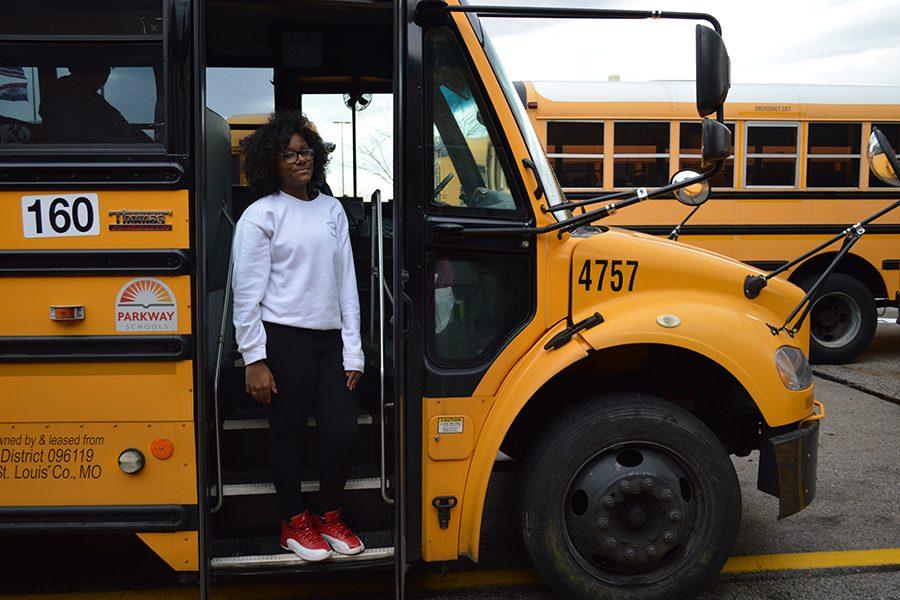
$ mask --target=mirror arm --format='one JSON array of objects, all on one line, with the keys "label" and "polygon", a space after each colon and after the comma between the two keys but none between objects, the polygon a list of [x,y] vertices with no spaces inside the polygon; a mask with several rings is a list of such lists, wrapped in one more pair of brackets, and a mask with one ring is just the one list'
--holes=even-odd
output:
[{"label": "mirror arm", "polygon": [[[444,224],[433,228],[434,235],[444,236],[478,236],[521,235],[525,236],[536,235],[557,231],[559,237],[566,232],[615,214],[620,209],[638,203],[646,199],[661,196],[690,185],[704,181],[717,174],[723,167],[724,161],[716,163],[711,169],[694,178],[686,180],[676,184],[669,184],[651,191],[644,188],[617,193],[614,195],[627,198],[619,203],[612,203],[577,216],[541,227],[522,226],[518,227],[488,227],[470,228],[457,224]],[[592,202],[600,201],[593,198]]]},{"label": "mirror arm", "polygon": [[708,22],[721,37],[722,31],[719,21],[711,15],[706,13],[690,12],[600,9],[584,8],[547,8],[536,6],[520,6],[460,5],[441,7],[448,12],[473,13],[481,17],[500,18],[555,18],[578,19],[613,19],[624,20],[665,19],[698,20]]},{"label": "mirror arm", "polygon": [[624,190],[626,191],[612,193],[594,197],[579,201],[561,203],[553,206],[541,206],[542,212],[549,213],[572,209],[589,205],[628,197],[634,194],[634,190]]},{"label": "mirror arm", "polygon": [[[625,200],[621,203],[611,205],[613,212],[619,209],[634,203],[638,190],[644,189],[647,194],[646,198],[654,198],[687,186],[707,180],[720,172],[724,166],[724,162],[714,164],[712,169],[701,174],[697,177],[675,184],[669,184],[651,191],[646,191],[646,188],[640,188],[618,192],[574,202],[566,202],[548,207],[541,206],[543,212],[555,212],[625,198],[630,198],[634,201]],[[578,219],[592,212],[584,215],[578,215]]]},{"label": "mirror arm", "polygon": [[[864,234],[865,230],[858,225],[848,230],[840,249],[824,272],[818,278],[795,308],[791,312],[779,328],[767,323],[772,335],[777,335],[782,331],[786,331],[791,338],[800,330],[813,305],[813,298],[818,290],[825,282],[841,260]],[[788,329],[788,325],[793,321],[802,308],[803,310],[799,317],[793,326]]]},{"label": "mirror arm", "polygon": [[744,295],[749,299],[755,299],[766,285],[768,281],[841,239],[845,238],[855,232],[860,232],[860,235],[864,234],[866,225],[900,206],[900,198],[891,204],[863,220],[843,230],[828,240],[778,268],[764,275],[746,275],[744,285]]},{"label": "mirror arm", "polygon": [[696,212],[698,211],[702,204],[698,204],[688,214],[671,232],[668,237],[669,240],[677,241],[679,237],[680,233],[682,229],[689,219],[691,219]]}]

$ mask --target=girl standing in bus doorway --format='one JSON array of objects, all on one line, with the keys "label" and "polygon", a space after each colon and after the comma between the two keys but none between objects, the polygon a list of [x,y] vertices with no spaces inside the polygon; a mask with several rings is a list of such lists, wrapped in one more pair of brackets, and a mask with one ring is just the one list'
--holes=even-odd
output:
[{"label": "girl standing in bus doorway", "polygon": [[[238,346],[245,363],[246,392],[265,406],[270,426],[272,472],[281,512],[281,546],[308,561],[325,560],[334,552],[349,555],[361,553],[364,544],[341,519],[340,496],[349,474],[357,426],[355,390],[364,366],[360,334],[360,311],[346,215],[338,200],[317,190],[324,177],[329,150],[310,122],[298,113],[278,113],[242,142],[243,168],[258,199],[246,209],[236,226],[234,246],[234,321]],[[321,434],[320,489],[314,506],[306,507],[301,492],[301,446],[311,409]]]}]

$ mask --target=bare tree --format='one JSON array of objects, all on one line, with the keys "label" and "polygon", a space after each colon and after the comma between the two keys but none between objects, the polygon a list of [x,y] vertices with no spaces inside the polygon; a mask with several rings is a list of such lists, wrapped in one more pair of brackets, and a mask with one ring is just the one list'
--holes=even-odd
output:
[{"label": "bare tree", "polygon": [[392,150],[393,142],[392,137],[389,133],[377,128],[374,133],[358,146],[359,164],[360,168],[382,179],[389,184],[393,185],[393,165]]}]

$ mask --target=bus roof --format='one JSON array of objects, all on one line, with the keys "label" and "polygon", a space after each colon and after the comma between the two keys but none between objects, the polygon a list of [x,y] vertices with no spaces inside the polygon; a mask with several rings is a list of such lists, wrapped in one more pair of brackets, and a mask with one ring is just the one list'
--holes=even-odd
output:
[{"label": "bus roof", "polygon": [[[533,120],[595,120],[599,119],[680,120],[697,120],[694,80],[678,81],[625,82],[611,81],[531,81],[517,82],[516,86]],[[900,121],[900,85],[733,84],[728,94],[725,110],[726,120],[770,120],[789,121],[810,120],[840,122],[869,121],[882,123]]]}]

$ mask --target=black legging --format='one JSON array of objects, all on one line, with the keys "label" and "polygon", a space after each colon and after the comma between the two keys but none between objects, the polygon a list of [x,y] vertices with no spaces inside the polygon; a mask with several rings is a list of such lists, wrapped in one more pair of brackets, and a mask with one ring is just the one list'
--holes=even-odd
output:
[{"label": "black legging", "polygon": [[319,467],[320,490],[313,508],[322,515],[341,506],[340,497],[351,468],[354,442],[357,434],[356,394],[347,389],[342,357],[342,342],[340,330],[311,330],[264,322],[267,338],[267,365],[274,377],[279,394],[273,394],[267,412],[270,428],[270,463],[282,515],[287,520],[305,510],[301,489],[301,461],[302,443],[307,427],[307,418],[312,407],[321,439]]}]

